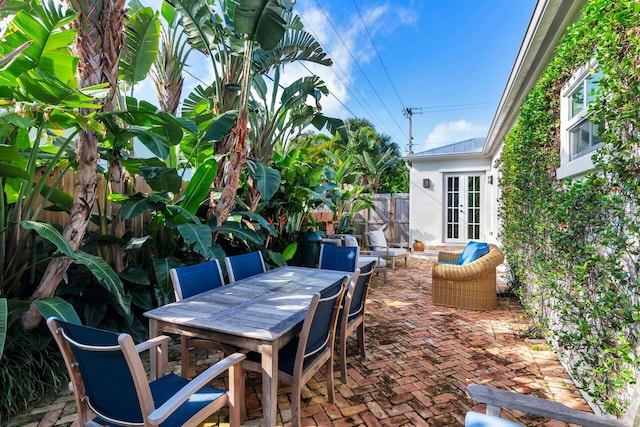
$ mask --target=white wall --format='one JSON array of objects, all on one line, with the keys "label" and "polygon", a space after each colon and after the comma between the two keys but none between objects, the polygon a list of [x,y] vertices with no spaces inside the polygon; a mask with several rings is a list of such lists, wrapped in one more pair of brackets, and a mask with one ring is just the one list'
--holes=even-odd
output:
[{"label": "white wall", "polygon": [[[489,158],[474,158],[458,159],[441,157],[437,160],[429,159],[412,159],[412,165],[410,169],[410,212],[409,225],[410,239],[423,241],[426,245],[433,245],[442,244],[444,239],[444,176],[448,173],[473,173],[490,174],[491,163]],[[484,191],[482,214],[484,221],[484,231],[483,240],[494,241],[495,229],[495,200],[497,185],[497,180],[495,176],[493,185],[488,184],[488,179],[483,179]],[[431,181],[428,188],[423,188],[423,181],[426,177]]]}]

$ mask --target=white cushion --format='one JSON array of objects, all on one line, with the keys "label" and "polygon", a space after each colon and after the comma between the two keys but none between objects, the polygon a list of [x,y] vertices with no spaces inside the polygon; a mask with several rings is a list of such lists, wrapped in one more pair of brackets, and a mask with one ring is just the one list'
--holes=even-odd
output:
[{"label": "white cushion", "polygon": [[360,256],[358,259],[358,267],[361,267],[360,268],[373,261],[377,261],[377,267],[381,268],[386,267],[386,260],[383,259],[376,256]]},{"label": "white cushion", "polygon": [[382,250],[375,250],[371,251],[371,254],[375,255],[393,257],[405,255],[408,251],[404,248],[382,248]]},{"label": "white cushion", "polygon": [[379,250],[384,249],[388,246],[386,238],[382,229],[376,229],[378,230],[369,231],[367,234],[369,242],[369,246],[374,249]]},{"label": "white cushion", "polygon": [[344,245],[347,246],[355,247],[359,246],[358,242],[356,237],[351,235],[347,235],[343,236],[344,241]]}]

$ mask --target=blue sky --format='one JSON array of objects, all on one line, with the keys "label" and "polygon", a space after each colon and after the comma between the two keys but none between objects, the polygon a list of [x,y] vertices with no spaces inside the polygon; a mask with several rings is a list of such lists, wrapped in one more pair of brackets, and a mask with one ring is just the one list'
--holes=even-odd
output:
[{"label": "blue sky", "polygon": [[[389,0],[298,0],[293,11],[301,16],[306,29],[316,37],[335,63],[332,67],[306,66],[324,80],[332,94],[321,101],[325,115],[346,119],[354,116],[370,120],[378,132],[391,136],[405,155],[408,148],[409,123],[405,113],[407,108],[413,108],[413,153],[469,138],[486,135],[535,6],[536,0],[410,0],[401,2]],[[286,84],[310,72],[300,66],[286,65],[282,84]],[[211,72],[201,67],[202,59],[195,58],[191,71],[205,81],[211,78]],[[154,91],[148,81],[135,91],[140,95]],[[186,81],[185,96],[196,85],[196,81]],[[159,5],[159,0],[146,0],[146,4]]]},{"label": "blue sky", "polygon": [[299,0],[295,7],[309,31],[316,36],[335,62],[332,71],[318,71],[346,108],[330,98],[323,103],[326,114],[346,118],[355,115],[369,119],[380,133],[390,135],[405,153],[408,145],[409,123],[403,112],[408,107],[415,108],[412,125],[414,152],[476,136],[485,136],[514,62],[535,5],[535,0],[414,0],[399,2],[368,0]]}]

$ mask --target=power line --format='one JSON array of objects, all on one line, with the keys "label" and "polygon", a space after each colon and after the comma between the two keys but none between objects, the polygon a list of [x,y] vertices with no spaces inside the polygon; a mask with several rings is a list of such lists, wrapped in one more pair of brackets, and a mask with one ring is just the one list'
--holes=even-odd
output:
[{"label": "power line", "polygon": [[[328,68],[335,76],[345,88],[351,87],[355,89],[355,85],[351,80],[347,74],[337,62],[333,62],[332,66]],[[382,122],[381,118],[377,114],[373,108],[369,104],[361,95],[358,91],[354,89],[354,99],[364,111],[368,109],[368,114],[375,116],[378,120]],[[308,22],[301,16],[300,17],[305,25],[305,28],[316,40],[320,40],[311,28]],[[338,98],[336,94],[330,91],[331,95],[356,118],[356,114],[349,110],[344,103]],[[347,80],[348,84],[347,85],[336,72],[334,66],[342,73],[343,77]],[[311,73],[315,75],[306,65],[304,68]],[[304,66],[304,63],[300,63]],[[362,103],[360,100],[361,97]]]},{"label": "power line", "polygon": [[[348,108],[345,103],[342,102],[331,90],[327,88],[328,89],[330,94],[344,107],[347,111],[355,117],[355,113]],[[315,75],[315,73],[306,66],[307,65],[301,62],[301,64],[307,71],[313,75]]]},{"label": "power line", "polygon": [[355,57],[340,34],[340,32],[336,29],[331,20],[327,14],[322,7],[318,0],[315,0],[316,4],[344,46],[347,51],[367,82],[389,116],[394,122],[398,129],[402,130],[401,126],[396,120],[393,115],[389,110],[385,103],[371,82]]},{"label": "power line", "polygon": [[400,96],[384,62],[382,59],[380,54],[370,32],[355,1],[356,0],[352,0],[352,1],[357,12],[369,38],[378,58],[387,77],[396,95],[401,106],[405,105]]}]

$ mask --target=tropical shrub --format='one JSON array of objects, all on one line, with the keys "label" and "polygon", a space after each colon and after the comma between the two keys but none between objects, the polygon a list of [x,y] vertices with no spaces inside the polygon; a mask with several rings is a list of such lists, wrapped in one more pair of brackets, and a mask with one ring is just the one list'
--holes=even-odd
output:
[{"label": "tropical shrub", "polygon": [[[557,350],[578,385],[609,413],[620,415],[628,405],[629,391],[638,376],[640,309],[640,245],[639,175],[640,121],[640,3],[635,1],[589,0],[579,21],[572,25],[558,46],[555,57],[526,99],[516,125],[507,136],[500,160],[502,198],[499,213],[503,226],[501,237],[513,275],[521,284],[520,295],[526,309]],[[583,178],[558,180],[555,171],[560,165],[560,90],[575,70],[593,58],[597,59],[602,75],[599,94],[590,106],[591,116],[598,129],[603,146],[592,156],[596,168]]]}]

